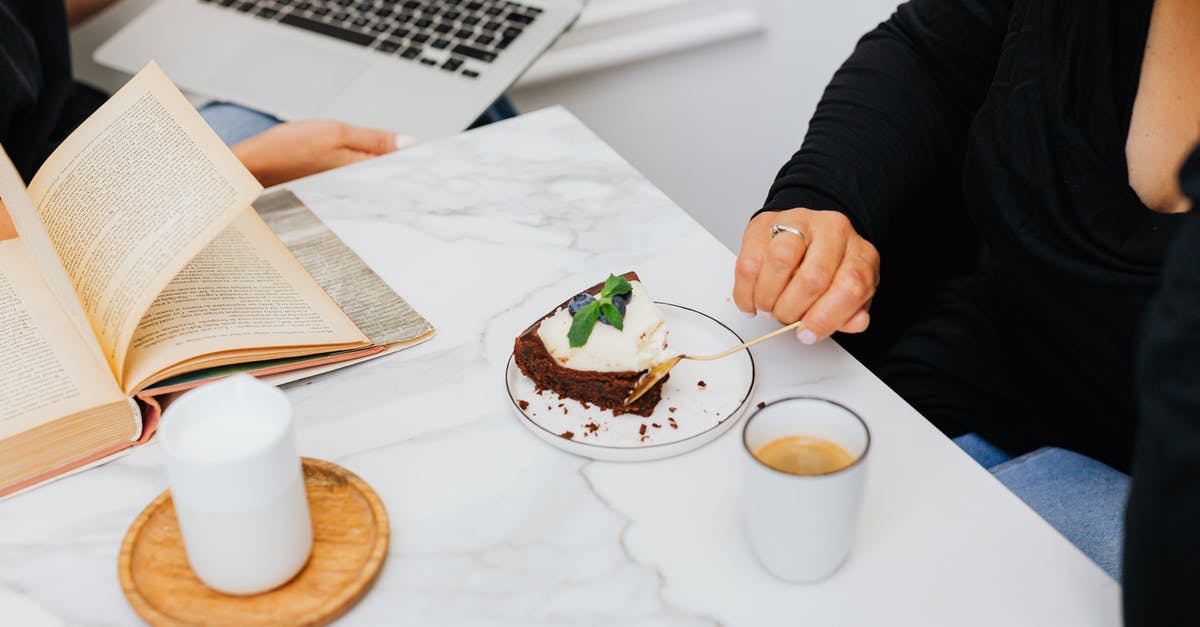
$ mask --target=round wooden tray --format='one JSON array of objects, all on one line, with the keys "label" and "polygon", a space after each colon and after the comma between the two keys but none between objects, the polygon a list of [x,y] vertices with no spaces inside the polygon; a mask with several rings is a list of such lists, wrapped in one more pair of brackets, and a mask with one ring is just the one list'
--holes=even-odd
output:
[{"label": "round wooden tray", "polygon": [[325,625],[346,611],[366,592],[380,570],[386,555],[389,537],[388,517],[379,497],[366,482],[337,464],[309,458],[301,458],[314,534],[313,552],[306,566],[291,580],[275,590],[251,596],[226,595],[206,587],[192,571],[188,563],[169,491],[160,495],[142,511],[126,533],[119,555],[119,577],[124,593],[136,612],[150,624],[158,626],[208,625],[215,626],[254,625]]}]

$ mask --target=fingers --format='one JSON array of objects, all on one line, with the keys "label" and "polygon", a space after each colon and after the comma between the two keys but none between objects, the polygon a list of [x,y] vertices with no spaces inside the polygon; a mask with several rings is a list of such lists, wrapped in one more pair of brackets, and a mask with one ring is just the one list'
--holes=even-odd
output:
[{"label": "fingers", "polygon": [[341,131],[341,145],[346,148],[363,152],[373,155],[381,155],[397,150],[400,144],[414,140],[411,136],[406,135],[401,138],[397,133],[376,129],[372,129],[345,124]]},{"label": "fingers", "polygon": [[[772,312],[775,308],[778,300],[809,250],[808,235],[803,236],[785,232],[771,238],[767,230],[769,239],[762,254],[761,267],[753,291],[754,308],[762,312]],[[803,233],[807,228],[798,228]]]},{"label": "fingers", "polygon": [[779,212],[765,212],[751,220],[743,234],[742,243],[735,266],[735,280],[733,292],[734,301],[739,310],[750,316],[756,315],[754,296],[755,285],[762,266],[762,257],[771,238],[769,229]]},{"label": "fingers", "polygon": [[874,294],[878,283],[878,256],[873,246],[864,240],[855,238],[851,241],[847,251],[828,288],[803,315],[804,329],[799,335],[800,341],[810,344],[827,337],[840,328],[845,328],[849,332],[862,332],[870,322],[865,307]]},{"label": "fingers", "polygon": [[813,230],[813,241],[808,247],[798,268],[784,287],[772,310],[776,319],[785,324],[789,324],[797,320],[828,290],[845,255],[847,244],[844,234],[833,232]]}]

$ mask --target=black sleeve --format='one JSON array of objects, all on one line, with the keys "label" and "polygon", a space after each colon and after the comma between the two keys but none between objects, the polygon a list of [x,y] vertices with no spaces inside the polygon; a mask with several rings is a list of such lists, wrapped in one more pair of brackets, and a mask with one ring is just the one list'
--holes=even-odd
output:
[{"label": "black sleeve", "polygon": [[1140,420],[1131,491],[1126,514],[1125,547],[1123,571],[1125,620],[1128,627],[1195,624],[1200,616],[1200,598],[1194,590],[1200,574],[1200,149],[1185,163],[1182,179],[1185,194],[1192,198],[1193,208],[1171,250],[1162,285],[1146,314],[1137,362]]},{"label": "black sleeve", "polygon": [[771,188],[764,209],[775,210],[803,207],[844,212],[862,236],[873,242],[888,229],[896,211],[917,186],[929,181],[934,171],[959,154],[970,124],[991,83],[1011,12],[1011,0],[913,0],[900,6],[892,17],[864,37],[828,85],[812,119],[801,149],[785,164]]},{"label": "black sleeve", "polygon": [[71,76],[65,9],[62,0],[0,0],[0,143],[25,179],[29,180],[34,172],[67,129],[65,117],[74,101],[76,89]]}]

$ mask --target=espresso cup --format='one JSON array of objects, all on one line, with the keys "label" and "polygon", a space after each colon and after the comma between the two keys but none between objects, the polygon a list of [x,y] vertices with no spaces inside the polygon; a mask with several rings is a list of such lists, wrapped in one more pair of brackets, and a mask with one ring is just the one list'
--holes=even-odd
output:
[{"label": "espresso cup", "polygon": [[[744,457],[744,516],[750,541],[759,560],[768,571],[778,578],[795,583],[815,582],[831,576],[846,558],[851,544],[864,485],[866,458],[871,438],[865,422],[851,410],[831,400],[814,397],[790,397],[767,403],[748,417],[743,427]],[[767,465],[754,455],[766,445],[779,439],[793,437],[821,439],[841,447],[852,459],[848,466],[823,474],[790,474]]]},{"label": "espresso cup", "polygon": [[312,549],[313,531],[293,425],[291,405],[282,391],[247,375],[238,375],[188,391],[165,410],[159,435],[165,455],[168,482],[188,561],[195,574],[209,587],[228,594],[247,595],[270,590],[288,581],[306,564]]}]

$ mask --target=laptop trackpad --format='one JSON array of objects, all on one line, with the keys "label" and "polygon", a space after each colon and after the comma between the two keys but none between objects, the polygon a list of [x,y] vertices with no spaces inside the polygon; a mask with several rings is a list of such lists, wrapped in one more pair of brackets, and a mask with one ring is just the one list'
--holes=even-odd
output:
[{"label": "laptop trackpad", "polygon": [[273,103],[293,112],[313,114],[324,110],[348,85],[369,68],[370,64],[355,58],[334,53],[317,46],[307,46],[280,38],[260,41],[246,47],[234,61],[219,69],[210,80],[215,89],[214,97],[231,99],[248,105]]}]

